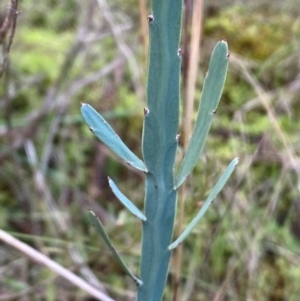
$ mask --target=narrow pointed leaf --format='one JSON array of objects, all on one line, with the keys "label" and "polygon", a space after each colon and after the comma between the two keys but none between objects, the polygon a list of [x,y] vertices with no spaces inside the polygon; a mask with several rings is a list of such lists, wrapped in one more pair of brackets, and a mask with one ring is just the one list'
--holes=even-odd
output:
[{"label": "narrow pointed leaf", "polygon": [[175,184],[175,188],[178,188],[187,178],[195,166],[203,149],[204,144],[209,130],[220,99],[223,88],[225,82],[228,64],[228,47],[226,41],[219,41],[215,47],[211,57],[207,74],[204,82],[203,89],[196,122],[192,136],[185,156],[177,174]]},{"label": "narrow pointed leaf", "polygon": [[127,164],[145,172],[147,172],[146,166],[143,161],[136,156],[124,143],[116,133],[110,126],[102,116],[88,104],[83,103],[81,106],[81,111],[84,118],[86,122],[90,127],[91,131],[105,144],[116,154],[124,160],[125,160]]},{"label": "narrow pointed leaf", "polygon": [[97,231],[105,242],[112,253],[117,262],[120,264],[128,276],[132,278],[138,286],[142,285],[142,281],[135,276],[134,276],[125,263],[118,252],[117,252],[115,248],[112,244],[105,230],[103,225],[100,220],[93,211],[89,210],[89,215],[91,222],[95,227]]},{"label": "narrow pointed leaf", "polygon": [[198,222],[206,212],[209,207],[213,202],[216,197],[222,189],[227,181],[234,170],[238,162],[238,158],[234,158],[231,162],[226,169],[219,179],[216,184],[211,191],[209,195],[201,208],[198,213],[190,223],[181,235],[169,246],[169,250],[175,249],[178,245],[182,243],[183,241],[188,235],[196,225]]},{"label": "narrow pointed leaf", "polygon": [[138,218],[143,221],[146,221],[146,218],[144,214],[127,198],[119,189],[113,181],[109,178],[108,179],[109,185],[115,195],[124,206],[134,215]]}]

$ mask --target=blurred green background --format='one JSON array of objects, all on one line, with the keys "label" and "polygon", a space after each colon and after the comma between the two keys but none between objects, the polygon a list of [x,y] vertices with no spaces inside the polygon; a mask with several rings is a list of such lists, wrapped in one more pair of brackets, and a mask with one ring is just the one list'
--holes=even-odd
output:
[{"label": "blurred green background", "polygon": [[[140,150],[147,71],[147,57],[141,23],[142,16],[137,0],[84,1],[74,0],[52,0],[38,1],[24,0],[19,3],[20,13],[7,69],[0,81],[0,228],[32,246],[92,283],[99,286],[117,300],[134,300],[135,284],[125,276],[89,223],[87,216],[88,208],[92,209],[103,221],[112,240],[134,272],[138,272],[140,245],[140,223],[120,205],[109,189],[107,179],[108,174],[140,209],[143,205],[143,174],[130,169],[93,136],[80,115],[80,102],[87,102],[103,113],[120,136],[140,156]],[[233,157],[240,156],[240,163],[214,205],[184,244],[184,258],[180,300],[203,301],[247,300],[294,301],[300,300],[300,117],[300,6],[297,0],[283,1],[229,1],[204,1],[202,33],[196,95],[196,106],[200,99],[202,83],[213,47],[218,40],[226,37],[230,51],[230,65],[224,92],[204,152],[195,171],[188,181],[185,223],[189,222],[222,171]],[[0,241],[0,300],[93,300],[46,268],[32,262],[14,249]],[[173,271],[172,267],[164,300],[171,300]],[[0,22],[5,17],[7,1],[0,1]],[[190,11],[185,9],[185,19],[190,20]],[[183,38],[189,35],[188,31],[183,31]],[[186,1],[186,9],[191,5],[191,1]]]}]

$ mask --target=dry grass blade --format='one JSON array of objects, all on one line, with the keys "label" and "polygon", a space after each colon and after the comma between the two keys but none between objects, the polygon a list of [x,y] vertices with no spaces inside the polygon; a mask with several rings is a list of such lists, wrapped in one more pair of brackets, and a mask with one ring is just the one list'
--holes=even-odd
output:
[{"label": "dry grass blade", "polygon": [[82,279],[76,275],[49,258],[43,254],[34,249],[20,241],[4,231],[0,229],[0,239],[4,242],[18,250],[33,260],[46,266],[59,275],[97,299],[101,301],[114,301],[114,300]]},{"label": "dry grass blade", "polygon": [[[183,150],[186,151],[188,146],[190,137],[192,132],[194,104],[197,74],[198,70],[198,64],[200,53],[200,43],[201,39],[203,6],[202,0],[194,1],[191,29],[190,52],[188,64],[187,75],[185,89],[184,113],[183,124]],[[174,278],[173,301],[179,300],[180,294],[179,290],[180,280],[182,273],[183,247],[181,244],[176,251],[174,262]],[[178,225],[176,230],[179,235],[182,231],[184,223],[185,210],[186,187],[184,183],[180,191],[179,214],[179,218]]]},{"label": "dry grass blade", "polygon": [[139,12],[140,16],[141,32],[141,36],[144,48],[144,50],[145,64],[148,54],[148,34],[149,36],[148,27],[148,23],[147,19],[148,13],[148,9],[147,5],[146,0],[139,0]]},{"label": "dry grass blade", "polygon": [[97,0],[99,7],[102,11],[103,15],[110,27],[118,48],[127,60],[128,61],[130,70],[132,74],[132,78],[133,84],[135,88],[136,94],[140,100],[143,99],[143,89],[141,85],[140,78],[139,67],[135,58],[129,46],[124,42],[121,30],[119,25],[115,19],[106,0]]},{"label": "dry grass blade", "polygon": [[276,132],[286,152],[287,159],[285,163],[287,165],[284,167],[293,169],[297,172],[298,176],[298,182],[299,180],[299,176],[300,172],[299,161],[294,151],[290,146],[290,142],[289,139],[280,125],[276,117],[276,114],[271,104],[270,100],[270,96],[265,92],[263,88],[244,62],[235,56],[231,54],[231,61],[239,65],[242,71],[244,76],[249,83],[253,87],[263,106],[266,111],[270,121]]}]

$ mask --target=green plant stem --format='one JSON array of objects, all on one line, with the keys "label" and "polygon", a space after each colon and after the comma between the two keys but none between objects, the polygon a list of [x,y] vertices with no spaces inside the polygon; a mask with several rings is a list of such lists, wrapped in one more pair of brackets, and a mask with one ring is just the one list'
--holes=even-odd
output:
[{"label": "green plant stem", "polygon": [[177,193],[174,187],[173,171],[176,153],[179,110],[179,79],[181,58],[178,52],[181,25],[182,5],[182,0],[152,0],[152,7],[153,20],[150,18],[150,49],[147,100],[148,109],[145,114],[143,138],[143,156],[148,171],[146,177],[145,213],[147,220],[143,224],[142,252],[141,261],[141,279],[143,283],[138,289],[137,301],[161,301],[168,272],[171,253],[168,249],[172,236],[174,223]]}]

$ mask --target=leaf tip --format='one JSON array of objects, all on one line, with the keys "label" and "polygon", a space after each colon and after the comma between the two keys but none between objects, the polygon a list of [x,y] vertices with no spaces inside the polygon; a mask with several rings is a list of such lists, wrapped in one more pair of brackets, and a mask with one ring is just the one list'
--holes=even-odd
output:
[{"label": "leaf tip", "polygon": [[96,214],[90,209],[88,207],[88,212],[92,215],[94,215],[92,216],[97,218]]},{"label": "leaf tip", "polygon": [[88,106],[89,106],[89,104],[82,102],[80,102],[80,107],[82,108]]}]

